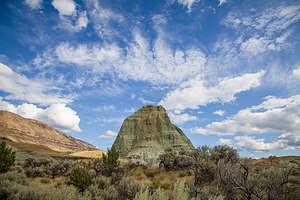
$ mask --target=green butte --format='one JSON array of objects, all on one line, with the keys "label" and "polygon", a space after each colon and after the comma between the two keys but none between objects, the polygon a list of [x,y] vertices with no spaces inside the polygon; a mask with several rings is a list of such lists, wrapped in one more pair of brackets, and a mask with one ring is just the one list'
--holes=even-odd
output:
[{"label": "green butte", "polygon": [[124,121],[116,139],[113,145],[120,153],[120,157],[125,160],[133,162],[138,162],[144,164],[157,164],[159,155],[163,153],[166,149],[171,149],[178,152],[182,150],[188,151],[194,149],[194,147],[190,141],[185,135],[180,128],[172,124],[167,114],[165,109],[161,106],[146,105],[148,106],[144,106],[136,112],[127,118]]}]

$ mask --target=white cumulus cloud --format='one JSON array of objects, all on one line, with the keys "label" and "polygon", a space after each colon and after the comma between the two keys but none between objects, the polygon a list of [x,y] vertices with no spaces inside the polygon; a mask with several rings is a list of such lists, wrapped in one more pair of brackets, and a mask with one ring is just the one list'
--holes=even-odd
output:
[{"label": "white cumulus cloud", "polygon": [[4,101],[0,99],[0,110],[6,110],[20,115],[26,118],[29,118],[39,120],[52,126],[60,130],[69,132],[70,131],[74,131],[78,132],[82,130],[80,128],[79,125],[80,119],[76,112],[64,104],[53,104],[44,109],[40,108],[33,104],[30,104],[26,103],[16,106],[6,101]]},{"label": "white cumulus cloud", "polygon": [[72,0],[53,0],[52,3],[53,7],[58,10],[59,14],[62,15],[76,15],[76,5],[74,1]]},{"label": "white cumulus cloud", "polygon": [[238,136],[233,139],[236,141],[236,146],[243,149],[254,152],[263,152],[281,149],[285,149],[288,148],[286,142],[281,140],[278,140],[274,142],[265,142],[264,139],[258,139],[254,137],[246,136]]},{"label": "white cumulus cloud", "polygon": [[188,113],[180,114],[175,114],[171,112],[169,113],[168,114],[172,122],[174,122],[176,124],[182,124],[189,121],[193,121],[197,120],[197,117],[192,115],[186,114]]},{"label": "white cumulus cloud", "polygon": [[292,74],[295,78],[300,79],[300,67],[299,67],[295,69],[294,69],[292,73]]},{"label": "white cumulus cloud", "polygon": [[174,90],[170,92],[163,98],[159,104],[164,106],[170,110],[183,110],[188,108],[193,109],[199,109],[199,106],[204,106],[209,103],[218,102],[224,103],[236,100],[235,99],[235,95],[241,92],[246,91],[259,86],[261,81],[262,76],[264,75],[264,71],[259,71],[261,72],[245,74],[237,77],[224,79],[214,86],[210,87],[205,86],[204,81],[200,78],[192,79],[188,81],[181,84],[179,88]]},{"label": "white cumulus cloud", "polygon": [[[281,134],[275,142],[269,144],[265,144],[264,140],[246,136],[238,136],[234,139],[239,141],[238,146],[250,149],[252,145],[250,144],[256,141],[259,146],[254,148],[259,151],[278,149],[282,149],[300,147],[300,94],[286,98],[279,98],[272,96],[266,97],[264,101],[259,105],[241,110],[233,116],[219,122],[213,122],[205,127],[201,127],[193,129],[192,132],[206,135],[226,135],[249,134],[273,134],[271,133]],[[248,139],[250,143],[246,143]]]},{"label": "white cumulus cloud", "polygon": [[113,138],[118,135],[118,133],[111,130],[107,130],[105,134],[100,135],[99,138],[105,139],[109,139]]},{"label": "white cumulus cloud", "polygon": [[230,139],[221,138],[218,140],[218,144],[223,145],[232,145],[232,140]]}]

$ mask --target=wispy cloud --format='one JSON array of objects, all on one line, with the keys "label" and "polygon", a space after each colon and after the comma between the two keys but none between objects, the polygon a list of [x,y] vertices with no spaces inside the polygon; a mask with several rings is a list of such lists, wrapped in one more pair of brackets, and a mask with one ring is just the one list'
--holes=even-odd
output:
[{"label": "wispy cloud", "polygon": [[[176,1],[180,4],[181,4],[186,7],[188,8],[188,12],[191,12],[192,8],[192,5],[195,3],[200,2],[200,0],[174,0]],[[173,0],[172,0],[173,2],[175,1]]]},{"label": "wispy cloud", "polygon": [[288,38],[293,29],[289,27],[300,20],[300,5],[291,5],[289,6],[283,5],[275,8],[270,8],[263,11],[254,11],[251,9],[245,12],[241,11],[237,12],[230,12],[223,22],[227,27],[232,27],[238,32],[241,37],[237,40],[236,39],[236,44],[240,45],[240,50],[245,53],[250,53],[254,55],[271,51],[278,51],[284,48],[289,46]]},{"label": "wispy cloud", "polygon": [[0,64],[0,89],[10,94],[4,98],[6,99],[13,100],[23,100],[27,101],[31,103],[37,103],[43,105],[48,105],[56,103],[61,103],[66,104],[71,103],[74,97],[70,97],[61,95],[58,94],[59,89],[54,86],[48,85],[46,80],[33,80],[29,79],[25,76],[17,73],[7,66],[1,63]]},{"label": "wispy cloud", "polygon": [[222,116],[225,114],[225,111],[221,110],[218,110],[213,113],[213,114],[217,115]]},{"label": "wispy cloud", "polygon": [[226,3],[228,1],[226,0],[219,0],[219,5],[217,6],[221,6],[221,5]]},{"label": "wispy cloud", "polygon": [[41,8],[41,3],[42,5],[43,0],[25,0],[25,4],[26,4],[32,9],[37,9]]},{"label": "wispy cloud", "polygon": [[113,111],[116,109],[114,105],[103,105],[105,106],[100,106],[93,109],[94,111],[98,112]]}]

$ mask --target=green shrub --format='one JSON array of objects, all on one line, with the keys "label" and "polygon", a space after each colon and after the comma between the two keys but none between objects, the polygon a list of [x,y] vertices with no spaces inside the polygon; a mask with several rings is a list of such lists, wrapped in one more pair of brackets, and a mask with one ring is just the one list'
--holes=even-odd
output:
[{"label": "green shrub", "polygon": [[153,178],[155,174],[151,169],[146,169],[145,168],[144,173],[147,177],[149,177]]},{"label": "green shrub", "polygon": [[119,165],[119,160],[118,162],[119,157],[119,153],[114,146],[111,148],[112,149],[107,151],[107,155],[103,154],[102,158],[103,170],[103,174],[106,175],[110,176],[113,172],[117,171],[117,169]]},{"label": "green shrub", "polygon": [[2,141],[0,145],[0,173],[4,173],[8,171],[10,168],[10,167],[14,165],[15,161],[15,152],[11,150],[13,149],[9,147],[8,147],[6,143],[6,142]]},{"label": "green shrub", "polygon": [[44,177],[45,178],[41,178],[40,181],[41,183],[46,184],[50,183],[50,180],[48,178]]},{"label": "green shrub", "polygon": [[165,189],[166,190],[170,189],[171,185],[168,183],[163,183],[162,185],[161,183],[161,188]]},{"label": "green shrub", "polygon": [[155,179],[153,180],[152,181],[152,185],[154,189],[156,189],[160,187],[161,186],[161,182],[159,180]]},{"label": "green shrub", "polygon": [[78,166],[71,172],[69,179],[70,177],[70,184],[71,184],[78,188],[79,191],[82,192],[89,187],[92,183],[92,178],[89,174],[87,170]]}]

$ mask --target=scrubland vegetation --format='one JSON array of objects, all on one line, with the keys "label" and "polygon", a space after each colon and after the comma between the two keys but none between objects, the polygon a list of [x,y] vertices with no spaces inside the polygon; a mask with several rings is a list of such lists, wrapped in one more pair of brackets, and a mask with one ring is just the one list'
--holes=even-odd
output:
[{"label": "scrubland vegetation", "polygon": [[300,194],[300,162],[299,157],[288,157],[284,158],[274,157],[259,160],[240,158],[236,150],[227,146],[218,146],[211,148],[203,146],[192,152],[183,152],[176,153],[171,150],[166,151],[160,158],[160,166],[152,167],[132,163],[122,164],[118,162],[118,152],[114,149],[110,150],[107,155],[97,159],[78,159],[56,158],[26,153],[2,143],[0,150],[1,163],[0,186],[0,199],[19,200],[70,200],[77,199],[100,200],[121,200],[125,199],[144,200],[262,200],[273,200],[298,199]]}]

